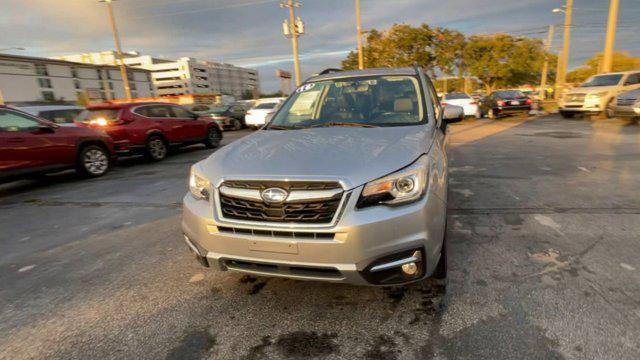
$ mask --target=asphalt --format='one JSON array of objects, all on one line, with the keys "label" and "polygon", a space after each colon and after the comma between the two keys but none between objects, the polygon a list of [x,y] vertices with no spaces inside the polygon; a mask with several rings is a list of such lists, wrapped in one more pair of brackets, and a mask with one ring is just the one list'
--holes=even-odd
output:
[{"label": "asphalt", "polygon": [[[637,359],[640,354],[640,124],[621,120],[565,120],[551,116],[533,119],[468,120],[450,127],[449,277],[446,283],[431,281],[400,288],[374,288],[245,276],[202,268],[189,254],[180,234],[180,203],[185,191],[189,166],[212,152],[199,146],[183,150],[160,163],[149,164],[138,158],[125,159],[106,178],[79,181],[71,172],[36,181],[23,181],[0,186],[0,359],[44,358],[284,359],[315,358],[340,359]],[[228,132],[225,145],[249,132]]]}]

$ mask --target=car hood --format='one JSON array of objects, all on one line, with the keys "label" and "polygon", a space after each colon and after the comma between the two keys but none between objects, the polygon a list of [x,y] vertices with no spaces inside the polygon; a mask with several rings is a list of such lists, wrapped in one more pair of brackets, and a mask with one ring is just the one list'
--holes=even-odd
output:
[{"label": "car hood", "polygon": [[199,164],[200,170],[215,185],[223,179],[267,179],[340,180],[350,189],[393,172],[410,164],[431,147],[432,130],[426,126],[417,126],[386,127],[374,128],[338,127],[292,130],[262,130],[224,147]]},{"label": "car hood", "polygon": [[584,93],[584,94],[593,93],[607,92],[615,90],[619,87],[617,86],[597,86],[595,87],[579,87],[572,89],[571,90],[567,92],[567,94]]}]

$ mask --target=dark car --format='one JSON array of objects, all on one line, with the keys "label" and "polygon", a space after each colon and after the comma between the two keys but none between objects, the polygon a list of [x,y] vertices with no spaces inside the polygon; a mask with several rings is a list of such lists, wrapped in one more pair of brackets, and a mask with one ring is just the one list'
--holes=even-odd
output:
[{"label": "dark car", "polygon": [[144,154],[149,160],[160,161],[166,157],[170,146],[179,146],[197,143],[203,143],[209,148],[218,147],[222,138],[222,128],[210,117],[197,115],[178,105],[167,103],[112,103],[90,106],[77,117],[76,121],[79,126],[91,127],[104,129],[113,139],[116,151],[121,155]]},{"label": "dark car", "polygon": [[54,123],[19,110],[0,105],[0,181],[9,181],[26,176],[60,171],[75,168],[79,173],[88,177],[97,177],[106,174],[112,165],[115,154],[111,138],[104,132],[96,129],[75,127],[62,127]]},{"label": "dark car", "polygon": [[230,128],[234,130],[241,130],[245,125],[245,119],[246,109],[239,105],[221,105],[210,110],[202,112],[201,115],[208,116],[212,118],[220,125],[226,128]]},{"label": "dark car", "polygon": [[478,117],[488,116],[491,120],[500,115],[515,114],[528,114],[531,110],[532,100],[519,90],[499,90],[493,92],[488,96],[482,99],[479,103]]}]

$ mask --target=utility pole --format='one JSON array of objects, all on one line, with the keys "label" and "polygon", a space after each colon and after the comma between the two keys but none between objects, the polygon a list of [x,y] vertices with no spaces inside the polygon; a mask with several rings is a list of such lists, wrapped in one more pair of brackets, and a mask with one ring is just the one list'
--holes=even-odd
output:
[{"label": "utility pole", "polygon": [[120,64],[119,65],[125,93],[126,98],[130,101],[132,98],[128,77],[122,53],[119,36],[113,11],[112,5],[112,1],[116,0],[100,0],[100,2],[106,3],[108,11],[113,35],[116,48],[117,57]]},{"label": "utility pole", "polygon": [[285,36],[291,36],[292,42],[292,46],[294,62],[294,70],[295,76],[296,86],[299,86],[301,82],[300,75],[300,70],[298,52],[298,43],[297,41],[298,35],[302,35],[304,32],[304,25],[299,18],[296,21],[295,15],[294,8],[300,6],[299,2],[292,0],[287,0],[279,5],[283,8],[285,7],[289,9],[289,20],[288,25],[286,19],[283,25],[283,28]]},{"label": "utility pole", "polygon": [[361,25],[360,4],[360,0],[356,0],[356,19],[357,35],[358,57],[358,67],[360,70],[364,69],[364,58],[363,54],[362,35]]},{"label": "utility pole", "polygon": [[607,73],[612,71],[613,58],[613,54],[615,45],[615,39],[617,23],[618,12],[619,6],[619,0],[611,0],[607,28],[606,39],[603,59],[602,63],[601,72]]},{"label": "utility pole", "polygon": [[569,55],[570,45],[570,37],[572,17],[572,12],[573,0],[567,0],[566,5],[564,10],[560,9],[554,9],[554,12],[564,12],[565,14],[564,32],[563,39],[563,47],[560,65],[558,71],[556,82],[556,100],[560,97],[561,93],[565,86],[567,71]]},{"label": "utility pole", "polygon": [[548,58],[548,54],[550,50],[553,39],[555,29],[554,25],[550,25],[549,28],[548,37],[545,46],[545,59],[542,71],[541,81],[539,93],[539,97],[543,102],[546,97],[546,87],[548,71],[549,63]]}]

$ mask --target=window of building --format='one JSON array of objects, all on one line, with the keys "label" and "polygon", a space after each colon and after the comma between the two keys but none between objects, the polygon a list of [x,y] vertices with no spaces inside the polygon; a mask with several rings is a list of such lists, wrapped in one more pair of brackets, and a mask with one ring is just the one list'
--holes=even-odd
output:
[{"label": "window of building", "polygon": [[49,75],[46,64],[35,64],[35,70],[37,75],[44,76],[49,76]]},{"label": "window of building", "polygon": [[195,76],[195,79],[205,81],[209,80],[208,79],[208,78],[204,76]]},{"label": "window of building", "polygon": [[52,88],[51,80],[46,78],[39,78],[37,80],[40,88]]},{"label": "window of building", "polygon": [[113,84],[112,82],[108,82],[109,89],[112,90],[114,89]]},{"label": "window of building", "polygon": [[134,81],[130,81],[129,84],[130,89],[133,90],[137,90],[136,83]]},{"label": "window of building", "polygon": [[78,78],[78,73],[76,68],[71,68],[70,71],[71,69],[71,74],[73,78]]},{"label": "window of building", "polygon": [[150,82],[149,85],[149,91],[153,91],[153,86]]},{"label": "window of building", "polygon": [[97,75],[98,75],[98,79],[102,80],[103,78],[103,74],[101,70],[100,69],[96,69]]},{"label": "window of building", "polygon": [[111,74],[111,72],[108,68],[106,71],[107,79],[112,79]]},{"label": "window of building", "polygon": [[53,101],[55,100],[55,96],[53,91],[42,91],[41,94],[43,100],[48,101]]},{"label": "window of building", "polygon": [[82,88],[81,83],[79,80],[74,80],[74,88],[76,89],[80,89]]}]

